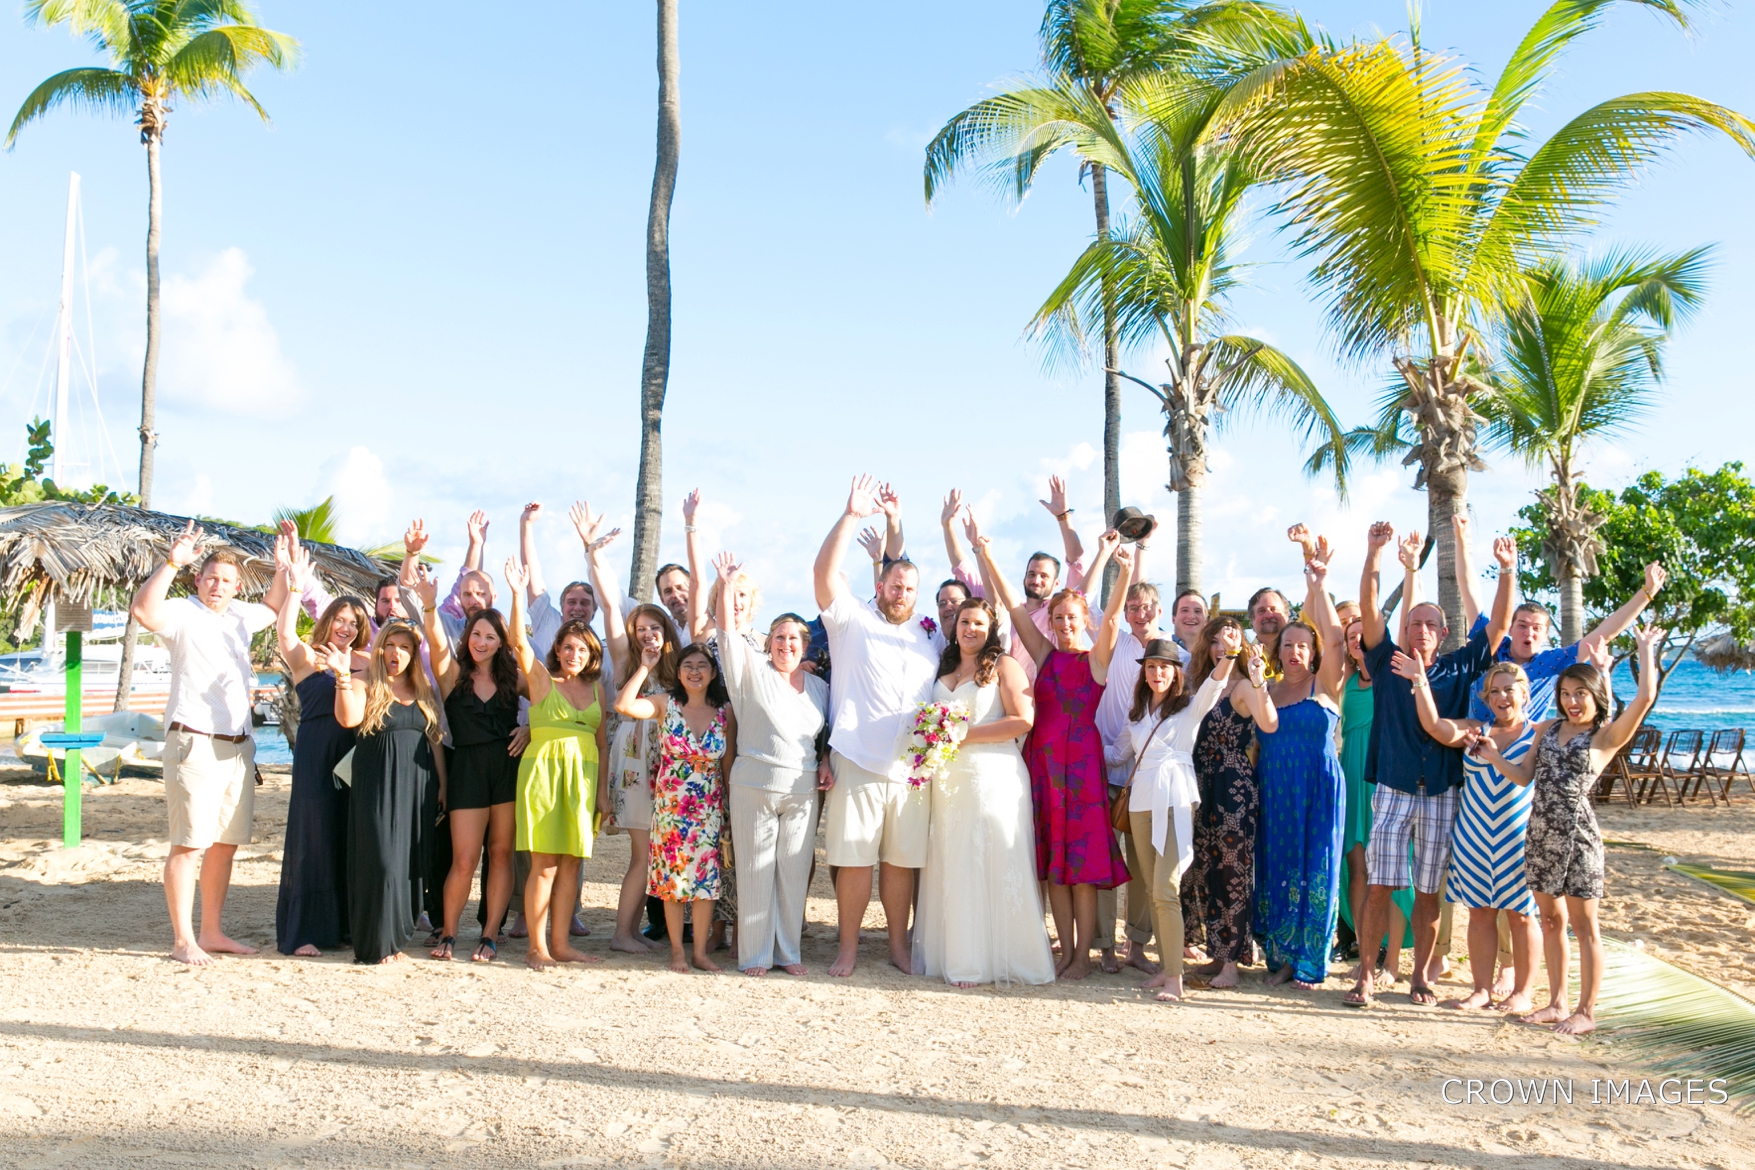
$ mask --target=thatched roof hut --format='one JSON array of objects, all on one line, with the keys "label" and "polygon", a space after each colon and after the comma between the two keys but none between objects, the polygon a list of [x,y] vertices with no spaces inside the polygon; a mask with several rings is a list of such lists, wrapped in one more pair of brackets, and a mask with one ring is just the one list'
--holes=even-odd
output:
[{"label": "thatched roof hut", "polygon": [[[46,502],[0,509],[0,601],[24,600],[31,611],[51,599],[90,605],[101,590],[133,591],[164,560],[171,545],[190,519],[133,507]],[[226,524],[196,520],[204,530],[203,553],[219,547],[230,548],[241,557],[242,595],[256,595],[266,590],[273,576],[274,534]],[[332,591],[371,596],[375,580],[391,571],[385,564],[354,549],[319,543],[308,543],[314,570]]]},{"label": "thatched roof hut", "polygon": [[1727,633],[1707,640],[1697,645],[1694,651],[1695,657],[1704,664],[1722,673],[1735,670],[1755,671],[1755,644],[1738,642],[1733,636]]}]

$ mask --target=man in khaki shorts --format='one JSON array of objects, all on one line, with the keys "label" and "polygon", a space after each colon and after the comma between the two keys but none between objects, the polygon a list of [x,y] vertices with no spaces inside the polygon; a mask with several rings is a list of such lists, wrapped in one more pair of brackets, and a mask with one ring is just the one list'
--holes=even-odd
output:
[{"label": "man in khaki shorts", "polygon": [[859,520],[880,511],[874,480],[864,475],[854,480],[846,509],[826,539],[814,565],[814,585],[834,667],[830,683],[831,765],[835,780],[826,798],[827,863],[836,868],[840,948],[829,974],[849,976],[856,966],[859,928],[871,896],[873,866],[880,866],[879,892],[888,928],[891,962],[905,973],[912,969],[908,925],[918,868],[925,862],[929,814],[924,793],[891,776],[901,740],[911,726],[917,704],[930,697],[945,642],[932,618],[914,616],[919,579],[915,565],[902,559],[884,569],[875,602],[859,601],[839,569]]},{"label": "man in khaki shorts", "polygon": [[[254,954],[256,949],[227,938],[220,925],[236,847],[250,842],[254,783],[254,744],[251,734],[252,670],[248,653],[252,634],[273,624],[278,607],[286,602],[285,577],[277,574],[264,604],[234,601],[240,585],[239,558],[228,549],[215,550],[202,561],[191,596],[171,600],[166,594],[181,570],[192,563],[205,533],[191,521],[169,550],[168,559],[142,585],[132,601],[132,615],[169,650],[172,674],[165,716],[164,780],[170,827],[170,851],[164,877],[166,900],[173,929],[173,959],[193,965],[210,965],[214,953]],[[203,919],[198,937],[192,921],[198,865]]]}]

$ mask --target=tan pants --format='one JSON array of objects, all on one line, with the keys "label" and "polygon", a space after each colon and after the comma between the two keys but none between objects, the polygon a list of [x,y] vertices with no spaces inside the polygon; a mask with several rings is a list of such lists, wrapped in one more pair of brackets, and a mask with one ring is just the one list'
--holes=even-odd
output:
[{"label": "tan pants", "polygon": [[1166,853],[1160,856],[1152,843],[1152,818],[1150,812],[1130,812],[1131,836],[1139,861],[1138,874],[1148,894],[1164,972],[1171,977],[1180,977],[1183,972],[1183,923],[1180,900],[1176,828],[1172,817],[1166,836]]},{"label": "tan pants", "polygon": [[[1126,938],[1143,948],[1151,939],[1153,934],[1151,901],[1140,875],[1140,865],[1131,834],[1120,834],[1130,879],[1126,885]],[[1117,943],[1115,926],[1120,908],[1117,889],[1098,890],[1097,919],[1095,941],[1099,949],[1113,949]],[[1176,945],[1180,951],[1181,944],[1179,935]],[[1166,945],[1160,937],[1160,947]]]}]

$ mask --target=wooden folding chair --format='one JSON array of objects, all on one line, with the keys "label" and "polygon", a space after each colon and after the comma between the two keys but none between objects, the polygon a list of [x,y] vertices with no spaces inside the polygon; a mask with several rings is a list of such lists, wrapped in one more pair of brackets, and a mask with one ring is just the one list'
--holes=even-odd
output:
[{"label": "wooden folding chair", "polygon": [[[1659,773],[1653,787],[1664,794],[1667,807],[1685,801],[1688,783],[1695,779],[1695,766],[1700,755],[1704,737],[1703,732],[1697,729],[1679,729],[1672,731],[1666,744],[1659,765]],[[1675,789],[1674,802],[1670,796],[1670,785]]]},{"label": "wooden folding chair", "polygon": [[1740,774],[1750,786],[1751,790],[1755,794],[1755,776],[1751,775],[1743,756],[1746,740],[1745,729],[1726,728],[1715,731],[1704,755],[1702,764],[1710,784],[1716,784],[1723,799],[1729,805],[1732,784]]},{"label": "wooden folding chair", "polygon": [[1617,781],[1630,805],[1636,806],[1644,800],[1648,786],[1659,775],[1657,759],[1662,741],[1661,731],[1648,725],[1641,727],[1608,768],[1604,772],[1595,795],[1600,802],[1612,799]]}]

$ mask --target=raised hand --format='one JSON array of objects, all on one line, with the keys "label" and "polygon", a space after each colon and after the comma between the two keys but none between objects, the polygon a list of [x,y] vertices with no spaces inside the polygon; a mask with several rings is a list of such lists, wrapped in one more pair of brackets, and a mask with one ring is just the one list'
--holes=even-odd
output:
[{"label": "raised hand", "polygon": [[1397,544],[1397,551],[1398,559],[1405,569],[1412,570],[1417,568],[1422,545],[1420,535],[1417,530],[1412,530]]},{"label": "raised hand", "polygon": [[1059,476],[1051,476],[1049,480],[1049,499],[1038,501],[1058,520],[1068,511],[1066,482]]},{"label": "raised hand", "polygon": [[522,524],[533,524],[540,516],[544,510],[542,503],[533,501],[525,505],[520,518]]},{"label": "raised hand", "polygon": [[1470,518],[1466,512],[1452,513],[1451,521],[1456,540],[1461,543],[1466,543],[1468,539],[1470,530]]},{"label": "raised hand", "polygon": [[515,592],[521,593],[528,585],[529,575],[527,570],[514,558],[508,557],[505,563],[504,574],[509,587]]},{"label": "raised hand", "polygon": [[403,539],[406,555],[410,557],[418,556],[423,550],[431,539],[424,526],[424,520],[417,518],[411,522],[405,531]]},{"label": "raised hand", "polygon": [[701,491],[697,488],[692,490],[683,498],[682,505],[683,516],[685,524],[694,525],[698,508],[701,502]]},{"label": "raised hand", "polygon": [[577,534],[585,546],[590,547],[596,541],[604,518],[602,514],[592,514],[588,502],[576,501],[569,510],[568,514]]},{"label": "raised hand", "polygon": [[471,543],[480,544],[484,543],[489,524],[489,520],[485,512],[481,510],[476,510],[467,518],[466,525],[468,537]]},{"label": "raised hand", "polygon": [[713,564],[718,574],[718,579],[724,586],[729,587],[741,571],[741,564],[735,562],[732,554],[728,551],[721,551],[713,560]]},{"label": "raised hand", "polygon": [[1662,589],[1667,580],[1667,572],[1660,563],[1655,561],[1646,565],[1644,573],[1644,588],[1649,601],[1655,599],[1655,595]]},{"label": "raised hand", "polygon": [[1300,545],[1304,558],[1307,562],[1315,555],[1316,547],[1316,541],[1305,523],[1298,523],[1289,527],[1287,531],[1287,539]]},{"label": "raised hand", "polygon": [[641,653],[641,663],[644,669],[650,672],[658,667],[662,652],[662,645],[655,645],[642,642],[640,647]]},{"label": "raised hand", "polygon": [[1321,561],[1326,565],[1332,562],[1334,549],[1327,535],[1318,535],[1315,540],[1313,559]]},{"label": "raised hand", "polygon": [[273,555],[273,559],[276,573],[290,575],[291,570],[287,539],[283,532],[275,538]]},{"label": "raised hand", "polygon": [[1307,584],[1313,584],[1320,588],[1325,584],[1328,574],[1328,565],[1326,560],[1313,557],[1306,561],[1304,568]]},{"label": "raised hand", "polygon": [[893,519],[899,516],[901,508],[899,496],[890,484],[886,482],[879,486],[877,493],[877,499],[880,510],[888,517]]},{"label": "raised hand", "polygon": [[[1121,572],[1125,573],[1130,571],[1134,563],[1135,555],[1131,548],[1117,546],[1112,554],[1112,560]],[[1117,533],[1117,543],[1120,537]]]},{"label": "raised hand", "polygon": [[1368,550],[1372,553],[1378,552],[1394,540],[1394,528],[1392,524],[1386,521],[1373,522],[1368,531]]},{"label": "raised hand", "polygon": [[882,556],[885,542],[885,536],[872,527],[867,527],[857,534],[855,539],[874,562],[880,560]]},{"label": "raised hand", "polygon": [[978,550],[986,547],[989,543],[989,539],[980,532],[979,524],[970,506],[963,509],[965,535],[971,546]]},{"label": "raised hand", "polygon": [[1426,675],[1425,669],[1419,661],[1402,652],[1398,651],[1393,654],[1391,661],[1391,671],[1398,676],[1417,684],[1425,679]]},{"label": "raised hand", "polygon": [[348,648],[330,644],[322,647],[313,647],[311,652],[317,660],[319,668],[339,675],[352,672],[352,655]]},{"label": "raised hand", "polygon": [[[1580,643],[1580,650],[1587,663],[1594,666],[1606,676],[1610,672],[1612,665],[1611,652],[1606,640],[1597,639]],[[1644,631],[1639,629],[1634,635],[1636,646]]]},{"label": "raised hand", "polygon": [[174,567],[179,569],[189,566],[194,560],[205,535],[204,531],[191,519],[187,523],[185,528],[172,543],[167,553],[167,561]]},{"label": "raised hand", "polygon": [[882,510],[877,497],[878,484],[871,475],[860,475],[853,478],[846,507],[846,514],[858,518],[866,518]]},{"label": "raised hand", "polygon": [[1265,668],[1262,656],[1258,653],[1252,653],[1247,657],[1246,670],[1249,682],[1256,687],[1262,687],[1265,683]]},{"label": "raised hand", "polygon": [[423,610],[436,607],[438,594],[438,585],[436,577],[426,563],[419,563],[416,567],[412,589],[421,602]]},{"label": "raised hand", "polygon": [[615,527],[603,534],[590,544],[590,551],[597,551],[610,544],[621,535],[623,530],[619,527]]},{"label": "raised hand", "polygon": [[1515,539],[1509,536],[1498,536],[1493,543],[1493,555],[1499,567],[1502,572],[1512,572],[1516,567],[1518,551]]},{"label": "raised hand", "polygon": [[941,512],[941,525],[949,525],[955,518],[962,505],[962,492],[958,489],[952,489],[945,498]]},{"label": "raised hand", "polygon": [[[1652,624],[1639,627],[1634,634],[1634,640],[1643,661],[1649,661],[1655,657],[1656,650],[1662,643],[1667,633],[1665,629]],[[1607,657],[1607,646],[1601,646],[1602,653]]]},{"label": "raised hand", "polygon": [[1243,638],[1240,630],[1232,626],[1227,625],[1220,630],[1215,644],[1220,652],[1219,657],[1237,657],[1243,646]]},{"label": "raised hand", "polygon": [[294,538],[288,542],[287,569],[290,589],[297,594],[302,594],[309,585],[314,571],[310,552]]}]

